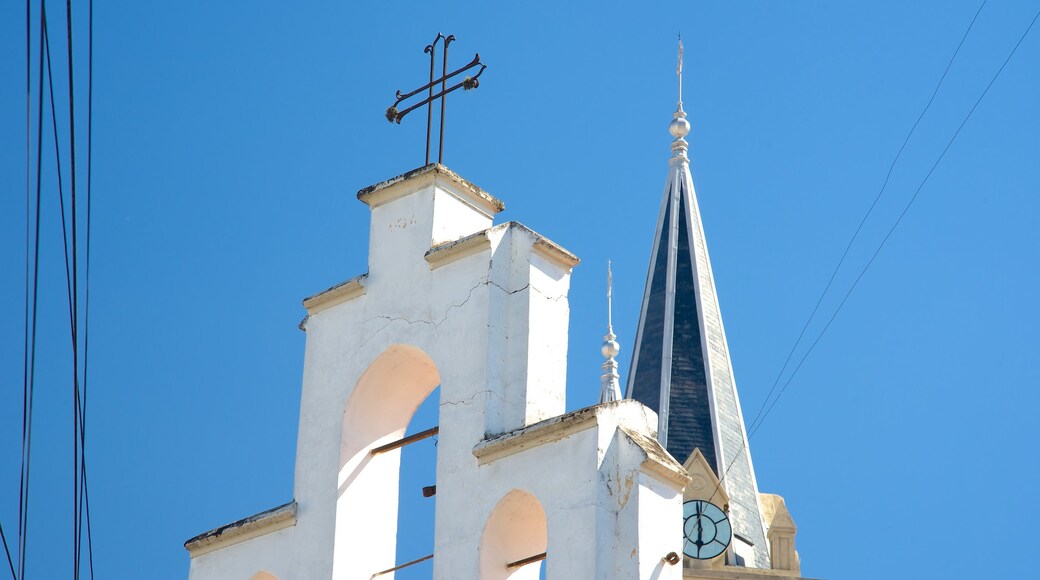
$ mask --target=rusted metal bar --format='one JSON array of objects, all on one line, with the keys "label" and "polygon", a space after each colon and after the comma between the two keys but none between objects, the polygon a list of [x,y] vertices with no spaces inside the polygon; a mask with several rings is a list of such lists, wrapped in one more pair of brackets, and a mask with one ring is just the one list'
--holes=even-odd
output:
[{"label": "rusted metal bar", "polygon": [[394,107],[406,99],[432,87],[438,83],[452,78],[463,72],[481,64],[478,52],[471,61],[466,65],[448,74],[444,75],[443,79],[436,79],[425,85],[408,93],[402,93],[398,90],[396,94],[397,99],[394,104]]},{"label": "rusted metal bar", "polygon": [[403,438],[381,446],[372,449],[370,453],[376,455],[399,448],[418,441],[437,435],[439,432],[439,426],[434,427],[426,430]]},{"label": "rusted metal bar", "polygon": [[424,498],[428,498],[436,495],[437,485],[432,485],[430,486],[424,486],[422,489],[422,493]]},{"label": "rusted metal bar", "polygon": [[404,563],[394,567],[376,573],[371,576],[373,578],[393,572],[431,559],[434,557],[434,553],[421,558]]},{"label": "rusted metal bar", "polygon": [[443,150],[445,117],[446,97],[448,93],[446,90],[446,73],[448,58],[448,48],[450,43],[455,40],[455,35],[449,35],[445,40],[443,46],[444,50],[443,57],[442,71],[441,92],[440,102],[441,106],[439,139],[438,160],[438,164],[443,163]]},{"label": "rusted metal bar", "polygon": [[[428,100],[432,99],[433,95],[435,64],[435,48],[438,42],[443,38],[442,34],[438,33],[434,41],[423,50],[430,55],[429,89]],[[425,165],[429,165],[430,155],[430,140],[432,124],[432,107],[428,108],[427,131]]]},{"label": "rusted metal bar", "polygon": [[520,567],[528,564],[545,560],[547,555],[544,551],[543,553],[509,563],[506,567],[509,569]]},{"label": "rusted metal bar", "polygon": [[473,89],[479,86],[479,77],[486,68],[486,65],[481,65],[481,67],[476,75],[469,77],[447,89],[437,93],[431,97],[424,100],[401,111],[397,111],[394,107],[388,113],[388,119],[400,123],[404,116],[412,111],[448,94],[460,88],[467,90]]}]

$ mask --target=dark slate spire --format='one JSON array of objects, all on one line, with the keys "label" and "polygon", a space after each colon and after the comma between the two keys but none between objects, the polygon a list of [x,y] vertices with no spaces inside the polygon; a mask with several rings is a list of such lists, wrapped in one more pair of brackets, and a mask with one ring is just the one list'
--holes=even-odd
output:
[{"label": "dark slate spire", "polygon": [[700,215],[689,166],[686,139],[690,126],[683,111],[680,91],[679,105],[669,129],[674,138],[668,174],[657,227],[627,387],[627,397],[639,400],[659,414],[659,441],[678,461],[685,462],[698,448],[721,480],[730,499],[730,515],[736,533],[754,545],[755,560],[744,565],[769,569],[769,552],[758,500],[758,491],[748,446],[746,431],[737,394]]}]

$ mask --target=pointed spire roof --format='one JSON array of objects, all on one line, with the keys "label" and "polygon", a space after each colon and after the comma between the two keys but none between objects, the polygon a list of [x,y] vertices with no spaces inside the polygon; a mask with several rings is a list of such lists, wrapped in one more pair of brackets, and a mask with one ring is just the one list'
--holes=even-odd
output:
[{"label": "pointed spire roof", "polygon": [[683,109],[681,89],[682,47],[679,43],[679,101],[670,126],[672,154],[658,220],[627,386],[627,396],[639,400],[656,411],[659,418],[659,442],[679,461],[685,463],[697,449],[711,467],[730,500],[730,515],[736,534],[752,543],[755,557],[747,566],[769,569],[769,552],[758,500],[758,491],[721,317],[704,231],[687,155],[690,126]]}]

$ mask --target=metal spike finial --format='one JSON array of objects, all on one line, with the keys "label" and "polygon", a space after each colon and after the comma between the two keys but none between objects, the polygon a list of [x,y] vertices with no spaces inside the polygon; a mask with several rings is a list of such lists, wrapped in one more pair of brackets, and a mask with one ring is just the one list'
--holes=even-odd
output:
[{"label": "metal spike finial", "polygon": [[678,42],[677,74],[678,82],[678,99],[677,110],[673,115],[673,119],[669,126],[669,132],[673,136],[674,140],[672,144],[673,159],[686,160],[687,156],[686,154],[688,145],[684,137],[688,135],[690,130],[690,124],[687,120],[685,111],[683,110],[682,91],[683,55],[684,51],[680,34]]},{"label": "metal spike finial", "polygon": [[602,353],[606,360],[601,366],[602,371],[601,378],[601,390],[598,403],[604,403],[622,399],[619,383],[618,364],[615,359],[620,349],[612,329],[612,276],[611,263],[608,259],[607,309],[608,319],[608,330],[601,348]]},{"label": "metal spike finial", "polygon": [[608,312],[608,332],[612,332],[612,275],[611,262],[612,261],[608,260],[608,283],[607,290]]},{"label": "metal spike finial", "polygon": [[679,109],[682,110],[682,82],[683,60],[683,46],[681,38],[681,33],[679,33],[678,48],[678,62],[677,66],[678,88],[678,99]]}]

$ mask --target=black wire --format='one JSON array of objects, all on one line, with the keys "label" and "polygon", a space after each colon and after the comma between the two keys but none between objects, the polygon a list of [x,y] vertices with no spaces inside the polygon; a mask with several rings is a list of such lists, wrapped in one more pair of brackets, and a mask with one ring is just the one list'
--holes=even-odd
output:
[{"label": "black wire", "polygon": [[79,459],[80,443],[79,419],[80,415],[79,364],[78,331],[78,264],[77,202],[76,187],[77,180],[76,163],[74,65],[74,49],[71,0],[66,0],[66,16],[68,85],[69,107],[71,218],[72,258],[73,361],[73,503],[73,579],[78,580],[80,555],[79,527],[80,463]]},{"label": "black wire", "polygon": [[23,430],[22,480],[20,484],[19,515],[18,578],[24,579],[27,548],[27,528],[29,509],[29,495],[31,467],[32,410],[34,398],[35,359],[38,304],[38,294],[40,215],[42,195],[41,180],[42,158],[43,79],[46,21],[45,0],[41,0],[40,9],[40,38],[38,80],[38,100],[36,168],[36,196],[33,269],[31,330],[27,337],[29,354],[27,365],[27,386],[23,406],[24,425]]},{"label": "black wire", "polygon": [[[30,287],[31,239],[32,235],[31,172],[32,159],[31,136],[31,122],[32,118],[31,95],[31,0],[26,0],[26,231],[24,328],[23,333],[24,344],[23,351],[23,394],[21,454],[19,489],[19,502],[16,551],[21,559],[21,553],[25,483],[25,451],[27,436],[27,421],[29,383],[30,301]],[[42,60],[43,47],[41,43],[40,55]],[[12,574],[16,580],[17,576],[12,567]],[[42,84],[42,66],[40,76]],[[6,549],[6,537],[4,541]]]},{"label": "black wire", "polygon": [[978,17],[988,0],[983,0],[963,34],[957,46],[933,91],[932,95],[904,139],[901,146],[891,162],[882,185],[874,199],[855,230],[825,286],[790,350],[766,397],[748,428],[755,428],[778,385],[805,333],[831,287],[851,248],[861,232],[863,227],[885,191],[892,175],[894,168],[919,124],[933,103],[951,67]]},{"label": "black wire", "polygon": [[89,496],[85,455],[85,427],[87,402],[89,337],[90,273],[91,225],[92,144],[93,30],[93,0],[88,1],[88,71],[87,136],[87,178],[86,201],[85,295],[83,341],[83,380],[80,430],[82,494],[83,506],[80,513],[81,519],[86,512],[88,563],[91,580],[94,578],[92,540],[89,507]]},{"label": "black wire", "polygon": [[15,560],[10,559],[10,550],[7,546],[7,535],[3,533],[3,523],[0,523],[0,538],[3,542],[3,550],[6,555],[7,553],[7,563],[10,567],[10,577],[18,580],[18,577],[15,573]]},{"label": "black wire", "polygon": [[46,57],[46,64],[54,143],[55,147],[56,170],[60,216],[61,216],[67,292],[69,307],[70,329],[73,343],[75,345],[76,329],[73,323],[74,318],[73,303],[73,289],[71,283],[71,276],[69,254],[69,241],[67,231],[66,213],[64,201],[62,170],[56,115],[56,107],[54,97],[54,89],[52,71],[52,63],[49,42],[49,32],[45,28],[43,34]]},{"label": "black wire", "polygon": [[874,262],[876,258],[904,217],[939,164],[951,147],[957,137],[980,103],[1011,59],[1040,16],[1040,11],[1038,11],[1009,54],[987,85],[958,127],[942,152],[930,169],[912,196],[867,263],[863,268],[833,314],[814,342],[803,356],[780,392],[763,416],[763,421],[786,390],[806,359],[826,332],[866,272]]},{"label": "black wire", "polygon": [[[782,396],[809,355],[822,338],[848,299],[904,217],[964,127],[999,76],[1005,68],[1035,24],[1040,15],[1038,11],[1001,65],[986,86],[949,140],[945,147],[915,191],[911,198],[861,271],[820,333],[806,352],[776,397],[766,410],[755,428],[748,433],[748,439],[758,431],[773,408]],[[723,473],[712,497],[717,493],[719,487],[747,443],[746,439],[739,449],[738,454]]]},{"label": "black wire", "polygon": [[92,546],[92,533],[90,511],[89,493],[86,476],[86,466],[85,459],[82,459],[82,466],[83,488],[83,495],[85,508],[88,554],[88,567],[92,580],[94,576],[94,568]]},{"label": "black wire", "polygon": [[[59,141],[58,137],[52,73],[52,62],[49,47],[49,35],[45,30],[44,37],[46,52],[49,94],[51,107],[53,134],[55,146],[55,153],[57,172],[59,206],[61,217],[64,255],[65,259],[66,281],[69,307],[70,327],[70,332],[74,351],[77,343],[77,331],[75,323],[75,314],[73,310],[73,292],[70,280],[69,249],[62,182]],[[78,545],[78,538],[80,523],[77,515],[82,493],[77,491],[77,509],[73,514],[75,523],[74,538]],[[79,409],[77,396],[74,413],[78,415]],[[74,563],[78,561],[78,554],[74,552]]]}]

